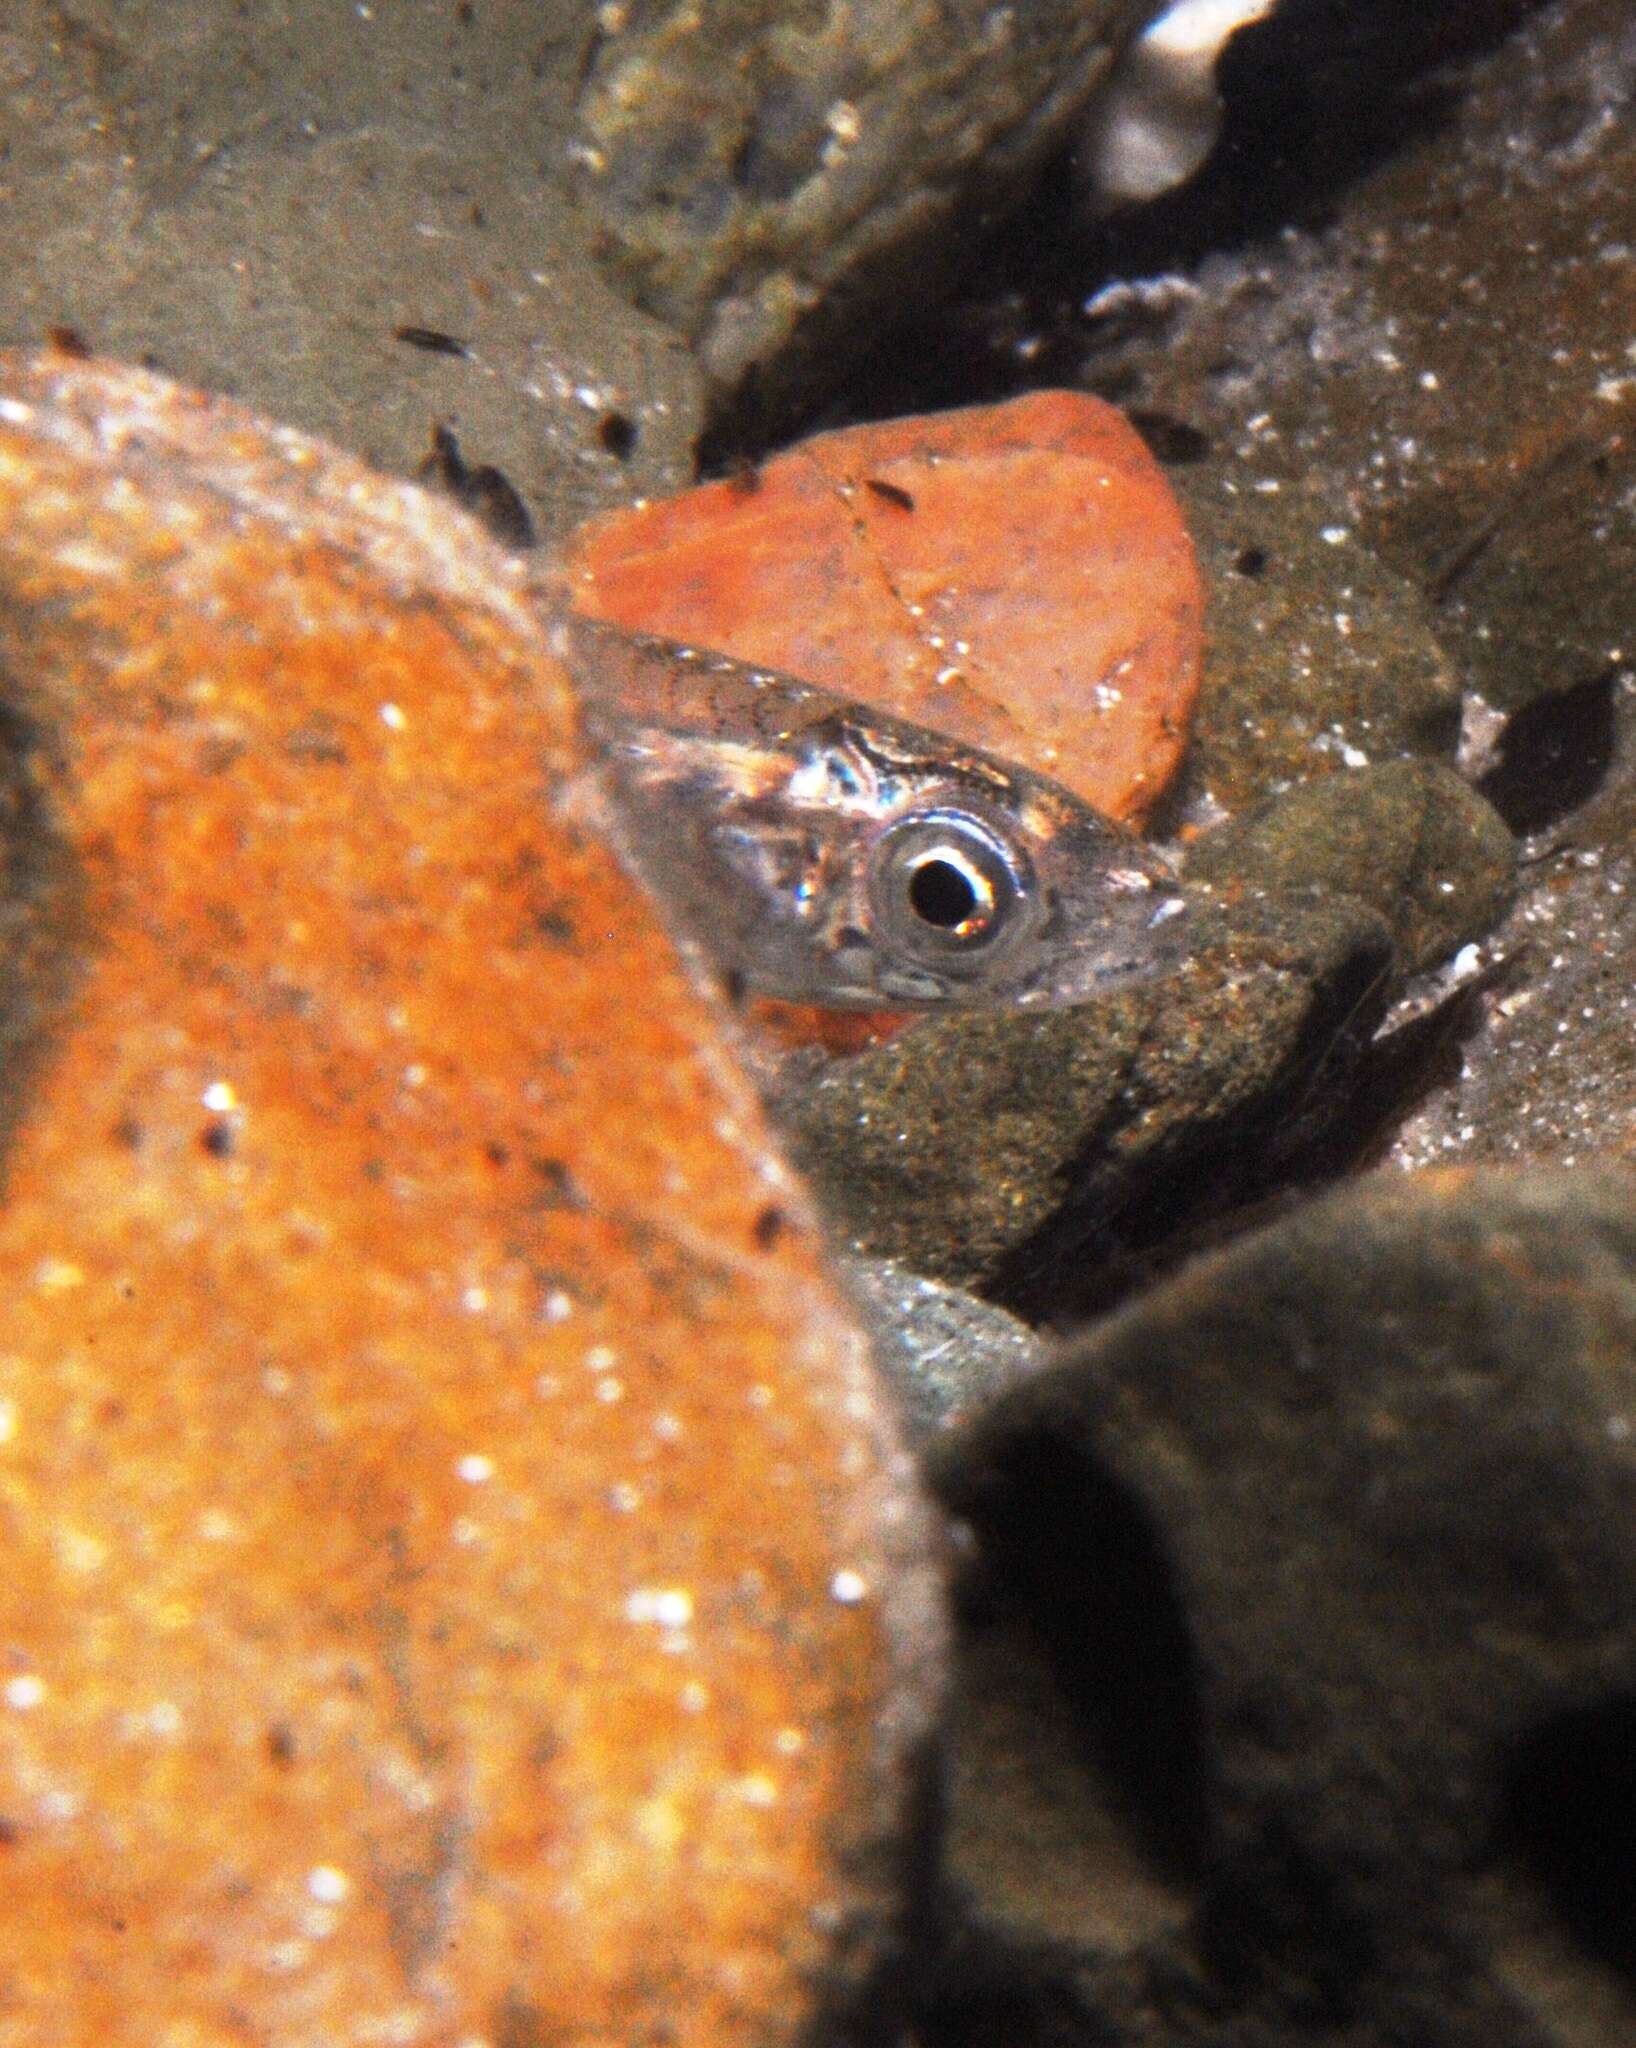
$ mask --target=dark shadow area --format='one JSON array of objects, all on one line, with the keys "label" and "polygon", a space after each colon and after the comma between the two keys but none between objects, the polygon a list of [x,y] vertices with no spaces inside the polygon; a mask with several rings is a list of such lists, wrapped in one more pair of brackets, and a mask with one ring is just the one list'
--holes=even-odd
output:
[{"label": "dark shadow area", "polygon": [[[998,399],[1053,385],[1086,383],[1086,355],[1109,339],[1122,343],[1146,327],[1163,336],[1164,307],[1136,301],[1103,320],[1087,320],[1085,302],[1112,283],[1191,273],[1207,255],[1239,251],[1291,227],[1317,231],[1334,220],[1349,189],[1366,173],[1449,126],[1461,102],[1464,69],[1494,48],[1539,6],[1541,0],[1464,0],[1456,7],[1425,6],[1422,0],[1282,0],[1267,20],[1245,27],[1224,51],[1217,73],[1225,110],[1220,138],[1205,166],[1187,183],[1145,205],[1098,214],[1073,147],[1043,172],[1023,207],[974,243],[950,290],[928,306],[917,289],[903,294],[916,315],[890,328],[843,392],[795,417],[780,412],[749,387],[711,421],[700,445],[701,473],[720,476],[813,429]],[[1095,384],[1101,395],[1118,400],[1121,391]]]},{"label": "dark shadow area", "polygon": [[1429,1007],[1375,1037],[1354,1081],[1346,1108],[1302,1166],[1306,1180],[1329,1180],[1360,1167],[1376,1164],[1404,1121],[1435,1089],[1458,1085],[1468,1043],[1478,1038],[1486,1026],[1485,997],[1523,985],[1527,977],[1521,962],[1513,956],[1494,962]]},{"label": "dark shadow area", "polygon": [[1206,254],[1260,240],[1288,225],[1315,231],[1332,222],[1349,187],[1384,163],[1446,129],[1459,109],[1463,88],[1461,70],[1492,50],[1538,6],[1540,0],[1462,0],[1459,6],[1425,6],[1422,0],[1282,0],[1265,19],[1247,26],[1227,44],[1218,65],[1217,83],[1224,110],[1220,135],[1210,158],[1189,184],[1110,221],[1103,242],[1112,275],[1144,275],[1161,268],[1190,268]]},{"label": "dark shadow area", "polygon": [[[51,790],[63,773],[62,759],[45,723],[20,707],[26,698],[0,655],[0,955],[6,966],[0,981],[0,1196],[13,1132],[28,1108],[32,1086],[51,1039],[73,999],[83,955],[83,889],[77,858],[56,822]],[[6,638],[8,621],[0,601],[0,643]]]},{"label": "dark shadow area", "polygon": [[1096,2006],[1096,1971],[1088,1959],[1060,1945],[1024,1942],[950,1912],[941,1940],[922,1962],[914,2004],[914,2048],[1122,2048],[1132,2037]]},{"label": "dark shadow area", "polygon": [[1577,1945],[1594,1960],[1636,1983],[1636,1699],[1625,1695],[1558,1718],[1532,1736],[1511,1762],[1502,1804],[1498,1848],[1521,1862],[1544,1890],[1560,1922]]},{"label": "dark shadow area", "polygon": [[[814,2008],[800,2035],[800,2048],[904,2048],[925,1957],[942,1945],[944,1913],[939,1873],[944,1817],[940,1738],[935,1732],[918,1743],[904,1762],[906,1806],[901,1832],[893,1830],[889,1816],[880,1838],[853,1850],[854,1875],[869,1889],[872,1876],[880,1898],[901,1901],[898,1911],[882,1915],[866,1914],[835,1929],[834,1945],[813,1986]],[[879,1866],[873,1874],[865,1870],[868,1861]]]},{"label": "dark shadow area", "polygon": [[[1097,2031],[1132,2003],[1160,2015],[1152,2039],[1250,2040],[1261,2035],[1214,2030],[1256,2010],[1279,2016],[1268,2037],[1338,2039],[1367,2007],[1381,1965],[1376,1942],[1344,1877],[1323,1871],[1270,1812],[1248,1835],[1240,1824],[1230,1849],[1216,1830],[1217,1792],[1196,1651],[1161,1529],[1141,1499],[1097,1456],[1097,1389],[1088,1377],[1062,1384],[1011,1423],[995,1422],[945,1449],[931,1474],[939,1498],[977,1530],[994,1580],[983,1597],[1021,1611],[1050,1653],[1064,1694],[1073,1702],[1112,1812],[1179,1894],[1197,1902],[1186,1926],[1121,1955],[1098,1953],[1098,1928],[1087,1925],[1083,1949],[1012,1941],[960,1923],[952,1900],[950,1927],[927,1972],[928,2048],[1135,2039]],[[1005,2032],[1007,2010],[1019,2017],[1019,2032]]]},{"label": "dark shadow area", "polygon": [[1098,1464],[1084,1444],[1041,1425],[944,1455],[931,1472],[933,1487],[952,1511],[975,1526],[996,1579],[989,1596],[1021,1611],[1044,1650],[1080,1727],[1112,1812],[1156,1871],[1177,1885],[1198,1885],[1211,1849],[1208,1768],[1193,1646],[1159,1533],[1140,1500]]},{"label": "dark shadow area", "polygon": [[1327,1866],[1296,1842],[1287,1823],[1269,1817],[1247,1848],[1217,1874],[1193,1928],[1200,1969],[1219,2002],[1231,2009],[1257,2009],[1277,2016],[1277,2039],[1334,2042],[1353,2038],[1352,2029],[1364,2026],[1368,2041],[1397,2039],[1396,2034],[1375,2033],[1368,2016],[1379,2003],[1384,1959],[1380,1940],[1343,1873]]},{"label": "dark shadow area", "polygon": [[1568,690],[1546,694],[1511,715],[1500,738],[1498,762],[1476,785],[1514,833],[1528,833],[1551,826],[1588,801],[1601,787],[1613,763],[1617,742],[1617,670],[1612,667]]}]

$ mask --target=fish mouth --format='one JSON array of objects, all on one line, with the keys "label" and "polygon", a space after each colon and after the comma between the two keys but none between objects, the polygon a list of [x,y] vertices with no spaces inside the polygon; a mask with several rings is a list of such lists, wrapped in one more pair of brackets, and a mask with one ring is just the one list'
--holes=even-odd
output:
[{"label": "fish mouth", "polygon": [[1172,872],[1157,867],[1135,872],[1122,893],[1111,898],[1103,891],[1094,905],[1081,905],[1064,922],[1060,954],[1053,967],[1035,986],[1016,992],[1020,1008],[1071,1007],[1080,1002],[1090,1002],[1172,974],[1187,964],[1192,952],[1193,910]]}]

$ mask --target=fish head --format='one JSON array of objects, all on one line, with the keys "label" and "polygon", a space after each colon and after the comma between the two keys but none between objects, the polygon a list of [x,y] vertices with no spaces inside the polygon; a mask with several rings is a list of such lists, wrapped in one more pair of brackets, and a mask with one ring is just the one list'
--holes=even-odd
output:
[{"label": "fish head", "polygon": [[1172,967],[1185,957],[1185,907],[1174,873],[1158,853],[1061,790],[1013,776],[1007,802],[997,802],[992,791],[955,782],[927,789],[884,825],[866,852],[861,872],[878,993],[893,1000],[935,1005],[1046,1007],[1084,1000]]},{"label": "fish head", "polygon": [[566,639],[585,698],[585,716],[618,794],[628,858],[732,985],[799,1004],[866,1009],[1067,1005],[1169,969],[1186,956],[1188,921],[1173,871],[1155,850],[1048,778],[937,733],[802,682],[709,653],[574,620]]},{"label": "fish head", "polygon": [[942,740],[929,748],[920,732],[841,716],[804,735],[798,762],[742,805],[717,805],[711,843],[718,951],[729,928],[739,923],[747,936],[734,963],[746,986],[799,1002],[851,1007],[1055,1006],[1083,1000],[1171,967],[1185,955],[1185,910],[1173,872],[1158,853],[1054,783]]}]

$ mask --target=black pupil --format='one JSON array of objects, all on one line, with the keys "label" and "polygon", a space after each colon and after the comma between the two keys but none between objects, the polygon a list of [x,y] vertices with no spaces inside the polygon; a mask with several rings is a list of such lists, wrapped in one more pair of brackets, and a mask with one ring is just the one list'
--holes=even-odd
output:
[{"label": "black pupil", "polygon": [[911,907],[922,920],[941,929],[956,929],[972,918],[979,908],[977,892],[968,874],[952,860],[932,858],[919,863],[909,879],[908,896]]}]

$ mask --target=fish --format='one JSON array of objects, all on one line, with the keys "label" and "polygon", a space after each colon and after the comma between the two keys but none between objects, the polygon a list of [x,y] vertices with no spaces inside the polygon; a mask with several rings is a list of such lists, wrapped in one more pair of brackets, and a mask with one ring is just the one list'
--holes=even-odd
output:
[{"label": "fish", "polygon": [[631,863],[648,887],[734,990],[827,1009],[1039,1008],[1072,1005],[1174,968],[1186,957],[1187,906],[1174,871],[1157,850],[1047,777],[787,675],[585,617],[564,620],[561,648],[581,694],[586,731],[607,765]]}]

